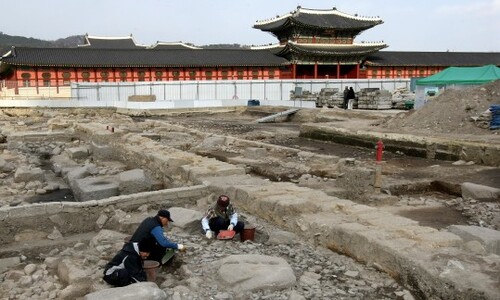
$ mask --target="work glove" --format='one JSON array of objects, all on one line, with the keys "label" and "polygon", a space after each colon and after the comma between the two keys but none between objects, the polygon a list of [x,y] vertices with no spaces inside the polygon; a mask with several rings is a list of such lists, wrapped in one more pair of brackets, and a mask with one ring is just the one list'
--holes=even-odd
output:
[{"label": "work glove", "polygon": [[207,230],[206,233],[206,234],[207,239],[212,239],[213,236],[213,232],[211,230]]},{"label": "work glove", "polygon": [[186,247],[182,244],[178,244],[178,250],[181,251],[185,251],[186,249]]},{"label": "work glove", "polygon": [[227,230],[232,231],[233,231],[234,227],[234,225],[232,224],[230,224],[227,229]]}]

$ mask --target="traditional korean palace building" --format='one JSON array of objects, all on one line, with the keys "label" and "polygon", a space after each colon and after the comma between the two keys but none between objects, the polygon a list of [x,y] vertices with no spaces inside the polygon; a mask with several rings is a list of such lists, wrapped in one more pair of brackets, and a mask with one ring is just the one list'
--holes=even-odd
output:
[{"label": "traditional korean palace building", "polygon": [[488,64],[500,65],[500,53],[420,52],[379,51],[389,46],[382,42],[356,43],[355,38],[362,32],[383,23],[379,17],[361,17],[344,13],[334,9],[322,10],[302,8],[298,6],[295,11],[269,20],[257,21],[252,27],[273,34],[277,39],[277,44],[242,49],[205,49],[181,43],[158,43],[150,46],[138,45],[132,37],[107,38],[85,35],[85,45],[72,48],[42,48],[14,47],[0,58],[0,79],[7,83],[5,87],[57,87],[68,86],[72,82],[109,82],[219,80],[256,80],[283,79],[404,78],[429,76],[451,66],[480,66]]}]

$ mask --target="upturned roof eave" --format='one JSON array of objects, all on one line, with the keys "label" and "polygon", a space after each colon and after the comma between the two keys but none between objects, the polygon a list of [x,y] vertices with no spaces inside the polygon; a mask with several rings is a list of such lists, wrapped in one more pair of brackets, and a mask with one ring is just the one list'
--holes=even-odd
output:
[{"label": "upturned roof eave", "polygon": [[384,23],[381,21],[378,23],[371,24],[363,26],[359,26],[345,27],[340,28],[335,26],[320,26],[312,24],[303,23],[298,20],[294,20],[294,24],[302,26],[306,28],[317,29],[317,30],[326,29],[334,29],[338,31],[363,31],[374,27],[378,25]]},{"label": "upturned roof eave", "polygon": [[288,43],[286,47],[281,50],[280,53],[283,54],[288,52],[318,55],[369,55],[379,51],[379,50],[389,47],[385,44],[363,45],[364,44],[348,45],[332,45],[327,47],[320,45],[314,49],[314,44],[311,44],[305,47],[301,46],[300,44]]},{"label": "upturned roof eave", "polygon": [[348,20],[352,20],[358,22],[362,22],[371,23],[375,26],[384,22],[378,17],[359,17],[357,14],[353,15],[348,14],[340,11],[335,8],[331,9],[324,10],[303,8],[299,5],[296,10],[280,16],[266,20],[257,21],[252,28],[260,29],[278,27],[285,23],[290,21],[295,22],[303,15],[322,15],[333,16],[344,19]]}]

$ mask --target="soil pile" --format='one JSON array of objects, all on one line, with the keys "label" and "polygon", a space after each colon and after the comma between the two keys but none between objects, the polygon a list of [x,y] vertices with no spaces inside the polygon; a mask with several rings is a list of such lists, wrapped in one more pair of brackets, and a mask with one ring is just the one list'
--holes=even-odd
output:
[{"label": "soil pile", "polygon": [[487,84],[475,87],[464,89],[450,89],[446,90],[436,97],[428,102],[422,107],[409,114],[402,114],[394,117],[381,126],[390,129],[399,129],[403,131],[416,132],[427,134],[437,133],[457,134],[484,135],[498,134],[498,130],[490,130],[487,128],[480,128],[473,119],[480,116],[489,110],[490,106],[496,104],[500,105],[500,80],[498,80]]}]

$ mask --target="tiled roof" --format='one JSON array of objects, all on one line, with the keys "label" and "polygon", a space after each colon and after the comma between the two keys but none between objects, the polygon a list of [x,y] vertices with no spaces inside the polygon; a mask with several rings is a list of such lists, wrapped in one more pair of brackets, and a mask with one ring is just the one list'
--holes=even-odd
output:
[{"label": "tiled roof", "polygon": [[337,9],[327,10],[321,10],[305,9],[300,7],[295,11],[290,13],[273,19],[256,22],[253,27],[260,30],[272,32],[281,30],[282,28],[289,27],[295,24],[301,25],[307,27],[312,27],[326,29],[351,29],[364,30],[375,26],[384,22],[379,18],[374,18],[360,17],[346,14],[336,10]]},{"label": "tiled roof", "polygon": [[372,55],[367,58],[365,64],[371,66],[446,66],[481,66],[491,64],[500,66],[500,52],[410,52],[388,51],[381,51]]},{"label": "tiled roof", "polygon": [[163,49],[168,49],[172,50],[177,49],[201,49],[203,48],[193,46],[180,42],[157,42],[157,43],[151,46],[150,49],[156,49],[154,50]]},{"label": "tiled roof", "polygon": [[145,46],[137,45],[131,36],[125,37],[100,37],[85,35],[85,44],[79,46],[82,47],[92,48],[105,49],[132,49],[143,48]]},{"label": "tiled roof", "polygon": [[368,56],[382,49],[387,47],[387,45],[383,43],[351,44],[299,44],[292,42],[288,42],[287,44],[283,45],[276,44],[272,46],[259,47],[259,48],[268,50],[277,55],[299,63],[299,64],[314,60],[315,60],[319,63],[323,62],[330,65],[333,62],[346,64],[357,64],[358,62],[363,60]]},{"label": "tiled roof", "polygon": [[2,63],[13,65],[68,67],[205,67],[228,66],[281,66],[290,64],[286,59],[276,56],[271,52],[267,50],[231,49],[173,49],[163,50],[141,49],[105,49],[81,48],[38,48],[16,47],[11,50],[10,56],[2,57]]}]

